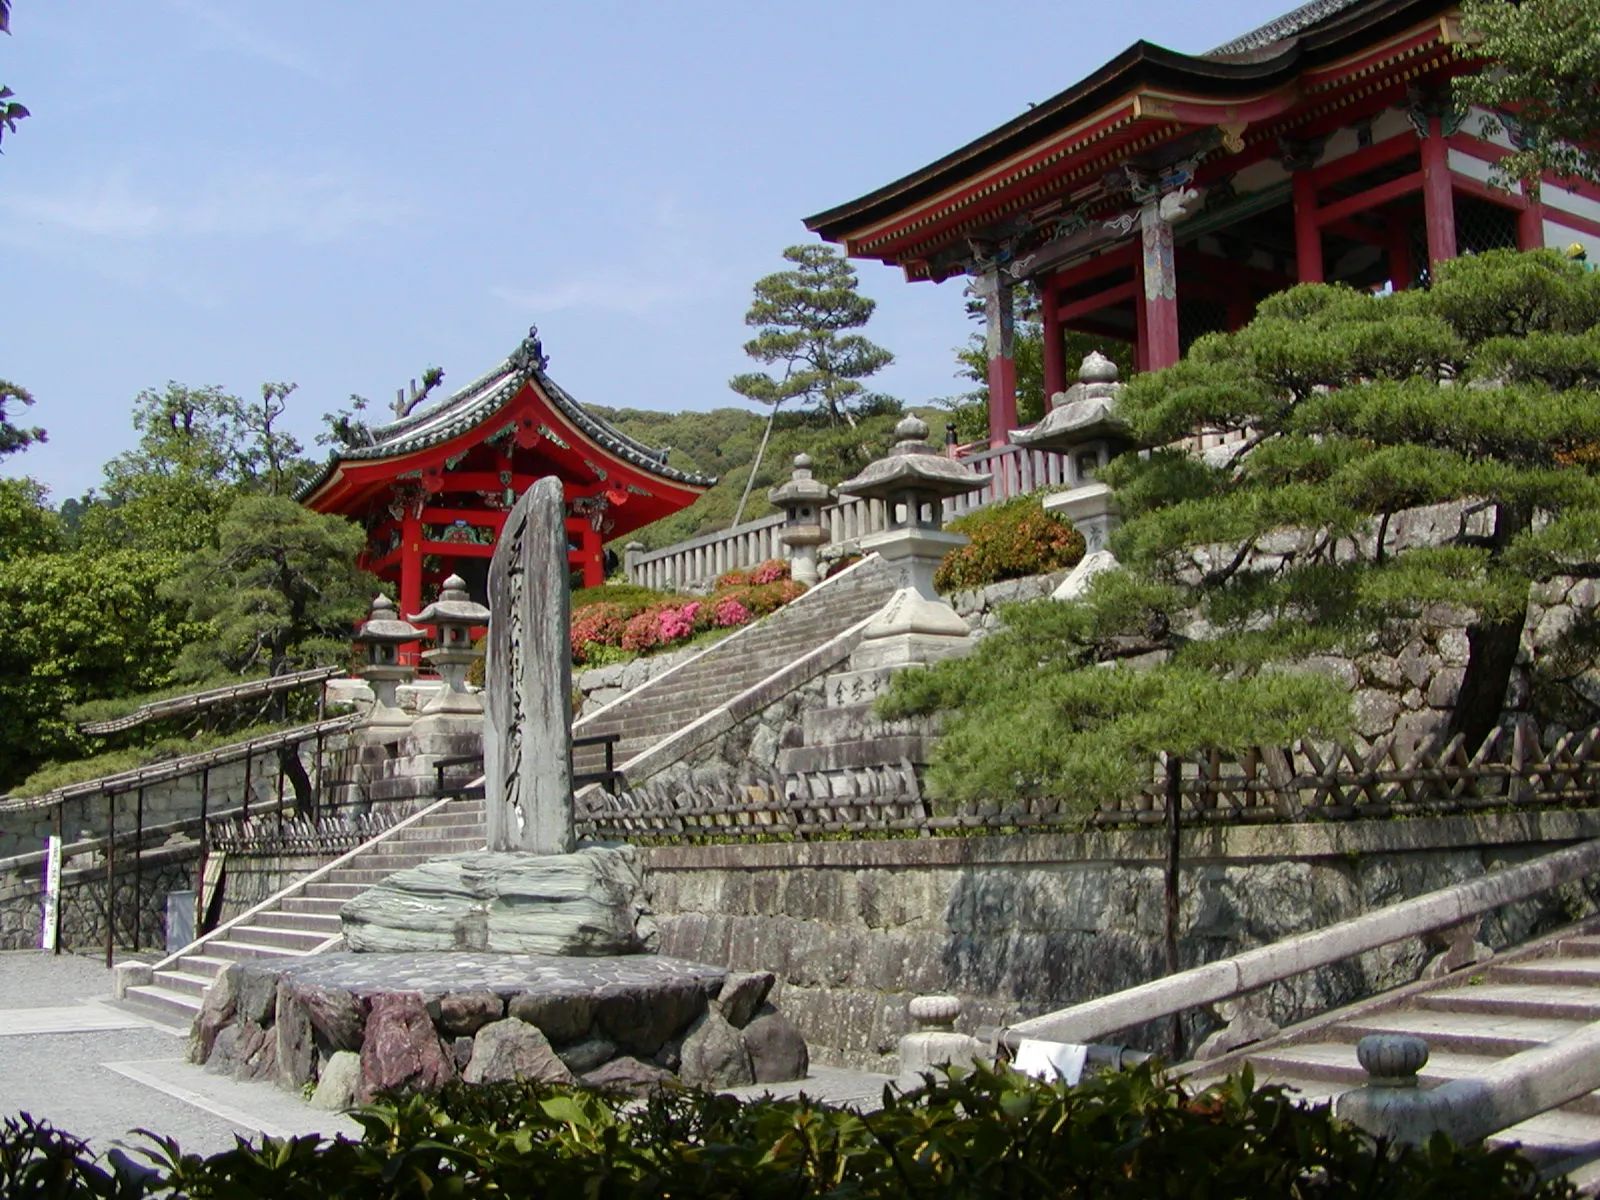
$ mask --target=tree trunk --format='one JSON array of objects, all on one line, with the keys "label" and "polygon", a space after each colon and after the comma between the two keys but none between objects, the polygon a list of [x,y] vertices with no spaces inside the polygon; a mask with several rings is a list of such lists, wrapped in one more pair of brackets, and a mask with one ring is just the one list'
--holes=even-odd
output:
[{"label": "tree trunk", "polygon": [[293,789],[295,800],[295,812],[297,817],[311,816],[315,807],[312,783],[296,747],[285,746],[278,749],[279,770],[289,781]]},{"label": "tree trunk", "polygon": [[[1526,620],[1525,607],[1513,617],[1498,621],[1479,621],[1468,626],[1469,657],[1447,735],[1462,734],[1468,754],[1475,752],[1499,721],[1512,671],[1515,665]],[[1517,532],[1526,527],[1528,517],[1501,505],[1496,507],[1493,552],[1497,556]]]}]

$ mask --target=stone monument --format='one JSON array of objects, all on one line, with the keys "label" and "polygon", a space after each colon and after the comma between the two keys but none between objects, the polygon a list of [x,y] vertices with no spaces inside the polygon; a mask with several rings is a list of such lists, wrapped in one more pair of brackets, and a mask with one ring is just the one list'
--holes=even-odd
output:
[{"label": "stone monument", "polygon": [[489,568],[491,614],[486,671],[485,786],[489,850],[546,854],[569,854],[575,847],[571,754],[571,669],[568,641],[570,600],[562,481],[553,476],[540,479],[520,498],[507,518]]}]

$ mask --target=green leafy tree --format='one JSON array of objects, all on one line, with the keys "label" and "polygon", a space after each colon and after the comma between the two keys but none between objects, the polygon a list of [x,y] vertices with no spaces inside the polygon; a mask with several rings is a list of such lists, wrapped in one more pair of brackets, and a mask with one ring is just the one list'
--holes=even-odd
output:
[{"label": "green leafy tree", "polygon": [[[1501,251],[1447,263],[1433,289],[1379,297],[1339,287],[1308,284],[1272,297],[1241,332],[1203,337],[1179,365],[1132,379],[1120,402],[1141,443],[1161,448],[1200,429],[1250,431],[1224,461],[1171,448],[1121,457],[1107,472],[1127,519],[1112,544],[1125,569],[1100,577],[1085,602],[1013,609],[1010,630],[985,640],[970,658],[898,679],[888,711],[960,710],[938,754],[934,782],[959,796],[1020,790],[1092,800],[1126,794],[1156,751],[1234,750],[1341,732],[1349,720],[1347,696],[1329,679],[1291,669],[1310,654],[1372,650],[1435,604],[1457,605],[1468,623],[1469,657],[1451,727],[1474,747],[1499,720],[1533,584],[1561,575],[1600,576],[1600,478],[1592,467],[1600,426],[1600,277],[1550,252]],[[1414,546],[1394,538],[1394,518],[1405,509],[1446,503],[1462,505],[1461,529],[1441,545]],[[1107,660],[1152,654],[1166,661],[1147,671],[1088,669]]]},{"label": "green leafy tree", "polygon": [[0,458],[18,452],[37,442],[46,441],[47,435],[43,429],[36,427],[22,427],[13,423],[12,416],[17,406],[27,407],[35,403],[28,390],[0,378]]},{"label": "green leafy tree", "polygon": [[781,375],[755,372],[738,375],[729,381],[732,391],[775,408],[791,400],[816,409],[831,421],[855,423],[857,409],[866,399],[863,381],[893,361],[893,355],[864,336],[848,332],[867,324],[876,302],[859,294],[856,272],[834,248],[818,245],[791,246],[782,253],[794,268],[765,276],[754,284],[754,299],[744,321],[760,332],[743,346],[747,355],[764,364],[782,364]]},{"label": "green leafy tree", "polygon": [[[13,99],[14,94],[9,87],[0,84],[0,140],[6,132],[15,133],[17,121],[27,118],[30,114],[27,108]],[[10,35],[10,0],[0,0],[0,31]]]},{"label": "green leafy tree", "polygon": [[0,563],[25,555],[51,552],[59,548],[61,539],[59,518],[46,504],[47,490],[33,478],[0,479]]},{"label": "green leafy tree", "polygon": [[1600,10],[1589,0],[1464,0],[1461,20],[1470,37],[1460,52],[1485,63],[1485,69],[1454,82],[1456,100],[1506,114],[1519,150],[1496,165],[1500,176],[1511,179],[1535,179],[1548,170],[1558,176],[1600,182],[1600,160],[1595,157],[1600,116]]},{"label": "green leafy tree", "polygon": [[190,619],[205,624],[214,632],[184,648],[177,667],[181,677],[206,680],[222,672],[277,675],[311,666],[342,662],[349,654],[350,634],[376,589],[376,580],[354,565],[364,540],[362,530],[342,517],[313,513],[284,496],[244,495],[236,499],[221,519],[217,546],[191,556],[184,572],[165,586],[167,598],[186,604]]},{"label": "green leafy tree", "polygon": [[199,633],[183,619],[183,605],[163,595],[163,586],[178,573],[182,561],[176,554],[117,549],[21,555],[8,560],[0,578],[0,791],[19,782],[43,761],[80,755],[88,747],[65,714],[73,704],[149,690],[169,683],[180,646]]}]

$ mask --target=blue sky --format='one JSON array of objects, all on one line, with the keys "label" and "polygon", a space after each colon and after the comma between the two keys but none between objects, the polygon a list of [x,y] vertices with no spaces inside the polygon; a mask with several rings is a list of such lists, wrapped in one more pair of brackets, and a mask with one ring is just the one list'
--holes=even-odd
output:
[{"label": "blue sky", "polygon": [[[319,0],[13,0],[12,38],[0,38],[0,77],[32,111],[0,156],[0,375],[30,388],[39,402],[23,419],[47,427],[51,442],[6,460],[0,472],[39,477],[60,501],[98,483],[102,463],[134,441],[127,411],[137,392],[172,379],[250,394],[265,380],[297,380],[292,426],[309,446],[324,413],[358,391],[380,404],[429,364],[443,366],[448,390],[492,367],[537,322],[556,378],[584,402],[677,410],[739,404],[725,380],[751,365],[741,351],[752,281],[781,267],[781,249],[809,238],[801,220],[913,170],[1060,90],[1139,38],[1200,52],[1293,6],[1288,0],[1139,0],[1126,4],[856,0],[697,2]],[[957,391],[952,350],[967,334],[959,283],[908,285],[893,268],[859,263],[864,290],[880,303],[867,333],[898,356],[876,383],[912,403]]]}]

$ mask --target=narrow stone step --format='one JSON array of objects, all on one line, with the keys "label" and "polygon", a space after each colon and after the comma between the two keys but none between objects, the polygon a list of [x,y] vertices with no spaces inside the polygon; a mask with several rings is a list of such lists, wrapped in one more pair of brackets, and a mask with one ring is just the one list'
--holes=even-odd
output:
[{"label": "narrow stone step", "polygon": [[1558,945],[1558,954],[1565,957],[1600,957],[1600,935],[1581,935],[1561,939]]},{"label": "narrow stone step", "polygon": [[242,940],[222,939],[207,943],[213,955],[242,961],[263,958],[294,957],[303,957],[303,952],[278,945],[265,945]]},{"label": "narrow stone step", "polygon": [[327,913],[319,912],[314,913],[304,912],[274,911],[256,915],[255,923],[262,927],[284,931],[293,930],[317,934],[323,938],[338,933],[341,928],[341,921],[336,911]]},{"label": "narrow stone step", "polygon": [[[1250,1060],[1257,1076],[1275,1080],[1280,1077],[1301,1079],[1321,1085],[1338,1085],[1341,1091],[1365,1083],[1366,1074],[1357,1061],[1355,1044],[1343,1042],[1320,1042],[1277,1047],[1252,1056]],[[1478,1074],[1498,1060],[1492,1056],[1462,1054],[1443,1051],[1430,1054],[1428,1062],[1418,1077],[1425,1087],[1451,1079]]]},{"label": "narrow stone step", "polygon": [[336,917],[345,900],[338,897],[297,896],[284,899],[281,903],[281,911],[286,914],[331,915]]},{"label": "narrow stone step", "polygon": [[127,989],[126,996],[128,1000],[135,1001],[139,1007],[148,1007],[167,1017],[180,1019],[185,1023],[191,1021],[200,1008],[200,998],[157,984],[133,986]]},{"label": "narrow stone step", "polygon": [[1486,1012],[1531,1017],[1546,1017],[1585,1022],[1600,1020],[1600,989],[1573,985],[1505,984],[1484,984],[1444,989],[1417,997],[1414,1003],[1433,1010],[1456,1012]]},{"label": "narrow stone step", "polygon": [[1600,1146],[1600,1117],[1560,1110],[1540,1114],[1484,1140],[1489,1147],[1516,1146],[1537,1166],[1548,1167],[1577,1156],[1592,1160]]},{"label": "narrow stone step", "polygon": [[1336,1035],[1352,1042],[1370,1034],[1403,1033],[1423,1037],[1432,1052],[1447,1051],[1503,1057],[1545,1044],[1578,1030],[1583,1022],[1566,1019],[1505,1014],[1488,1011],[1472,1013],[1437,1011],[1400,1010],[1375,1014],[1361,1019],[1340,1023],[1335,1030]]}]

